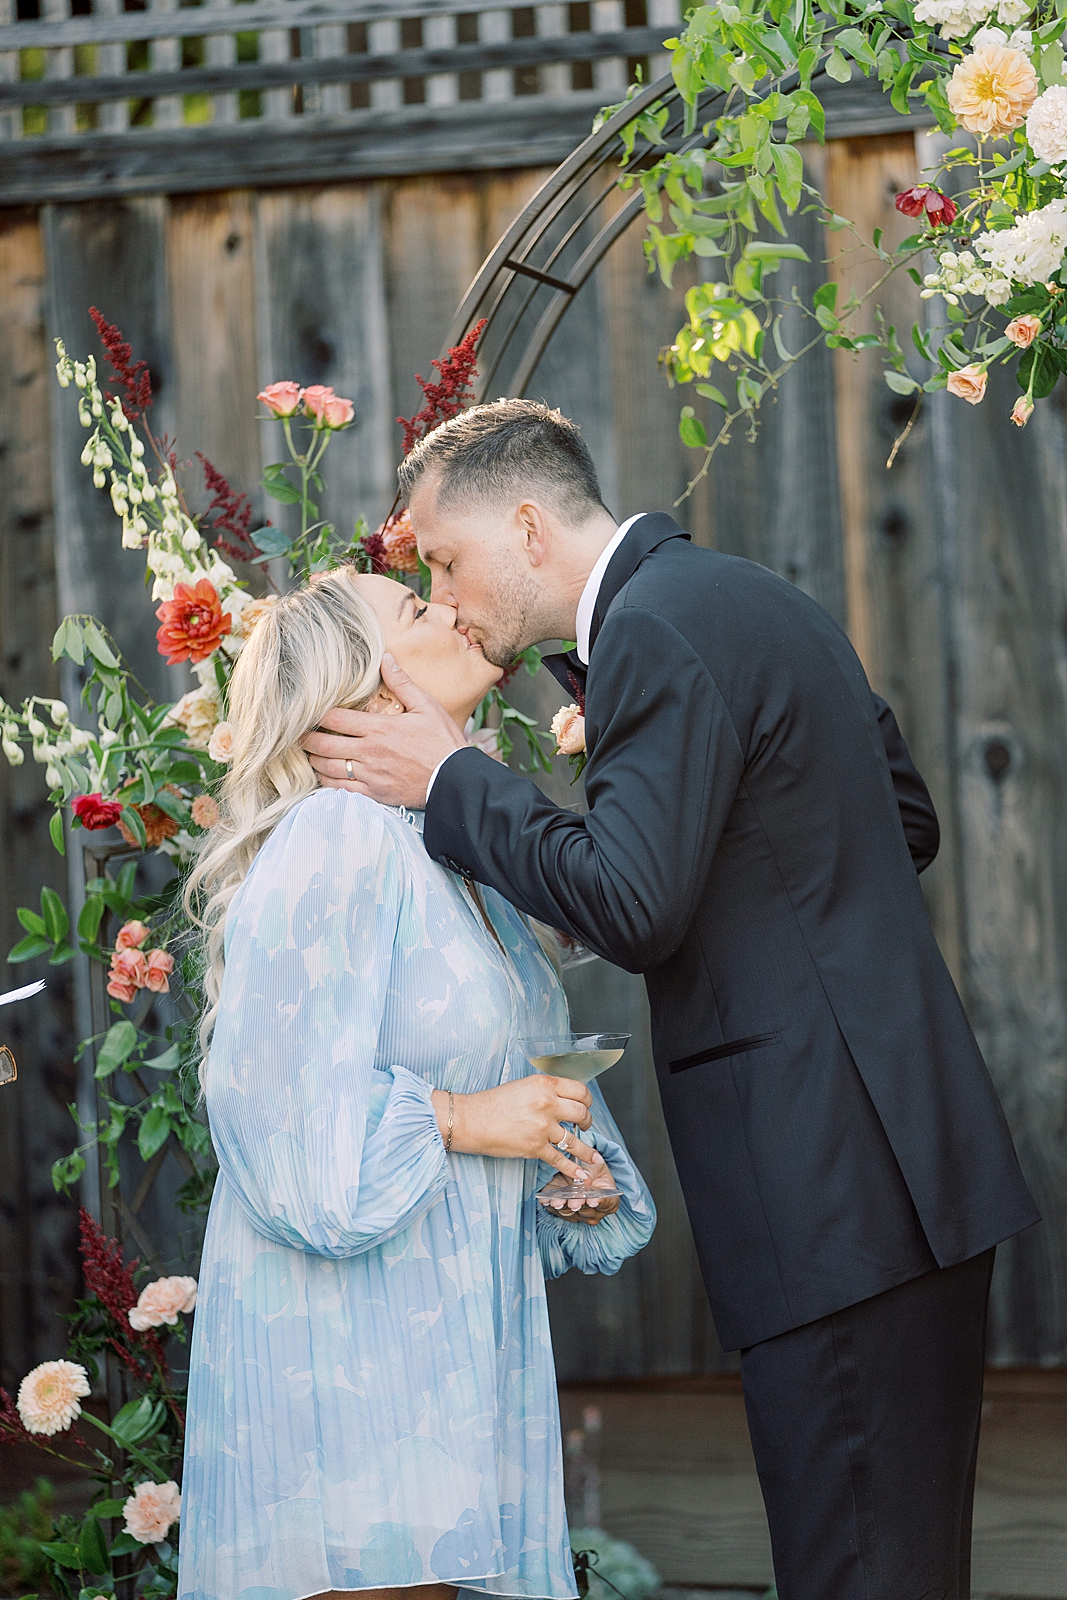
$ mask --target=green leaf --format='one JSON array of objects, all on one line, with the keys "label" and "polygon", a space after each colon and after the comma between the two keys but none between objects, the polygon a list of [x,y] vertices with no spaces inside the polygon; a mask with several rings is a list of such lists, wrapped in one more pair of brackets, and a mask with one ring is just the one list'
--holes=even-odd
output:
[{"label": "green leaf", "polygon": [[57,942],[65,938],[69,930],[69,918],[62,901],[54,890],[46,886],[41,890],[41,903],[46,933],[53,942]]},{"label": "green leaf", "polygon": [[179,1045],[175,1043],[160,1055],[143,1061],[143,1066],[161,1072],[171,1071],[179,1065],[180,1057]]},{"label": "green leaf", "polygon": [[165,780],[175,784],[190,784],[200,782],[201,770],[198,764],[191,760],[184,759],[172,763],[166,771]]},{"label": "green leaf", "polygon": [[70,1188],[79,1180],[86,1167],[86,1161],[80,1153],[75,1152],[54,1162],[51,1169],[52,1182],[57,1193],[68,1193]]},{"label": "green leaf", "polygon": [[697,383],[696,392],[714,402],[725,410],[729,409],[728,402],[720,390],[713,385],[706,383]]},{"label": "green leaf", "polygon": [[827,75],[836,81],[847,84],[851,79],[851,67],[842,52],[835,46],[827,60],[825,68]]},{"label": "green leaf", "polygon": [[144,1550],[145,1546],[128,1532],[124,1531],[116,1537],[111,1547],[111,1554],[113,1559],[126,1555],[133,1554]]},{"label": "green leaf", "polygon": [[838,290],[837,282],[831,282],[820,285],[815,291],[813,298],[813,303],[816,308],[823,307],[832,311],[835,309]]},{"label": "green leaf", "polygon": [[824,305],[817,305],[815,311],[815,317],[820,327],[830,332],[837,330],[841,324],[836,314]]},{"label": "green leaf", "polygon": [[136,1444],[147,1438],[161,1426],[166,1417],[166,1406],[146,1395],[125,1404],[112,1420],[111,1429],[116,1438],[124,1444]]},{"label": "green leaf", "polygon": [[853,28],[845,28],[836,37],[836,45],[846,50],[863,66],[874,68],[877,64],[877,59],[867,39],[860,30]]},{"label": "green leaf", "polygon": [[679,422],[679,435],[684,445],[693,448],[702,448],[707,446],[708,441],[706,431],[703,424],[696,416],[692,407],[687,406],[682,409]]},{"label": "green leaf", "polygon": [[15,964],[36,958],[51,951],[53,942],[35,935],[29,935],[17,943],[8,953],[7,960],[9,964]]},{"label": "green leaf", "polygon": [[27,908],[18,908],[16,915],[22,926],[29,932],[41,938],[50,938],[43,918],[36,913],[31,911]]},{"label": "green leaf", "polygon": [[58,966],[73,958],[76,953],[72,946],[64,939],[55,944],[49,960],[49,965]]},{"label": "green leaf", "polygon": [[57,809],[50,820],[49,827],[50,838],[54,848],[61,856],[65,856],[65,841],[62,812]]},{"label": "green leaf", "polygon": [[[293,542],[289,535],[282,530],[271,525],[265,525],[249,536],[260,552],[258,560],[262,562],[286,555],[291,548]],[[287,489],[293,487],[286,480]],[[300,495],[294,491],[297,501]]]},{"label": "green leaf", "polygon": [[141,1123],[137,1138],[138,1148],[143,1160],[147,1162],[165,1143],[171,1131],[170,1119],[162,1108],[153,1106],[146,1114]]},{"label": "green leaf", "polygon": [[164,787],[155,791],[153,798],[155,804],[167,815],[183,826],[189,819],[188,809],[181,798],[168,792]]},{"label": "green leaf", "polygon": [[894,392],[901,395],[911,395],[922,389],[920,384],[906,374],[890,370],[883,374],[887,386]]},{"label": "green leaf", "polygon": [[95,1077],[99,1079],[109,1076],[125,1063],[137,1043],[137,1031],[132,1023],[125,1019],[112,1025],[97,1053]]},{"label": "green leaf", "polygon": [[772,144],[771,151],[777,174],[779,187],[783,201],[789,212],[794,211],[801,197],[803,178],[803,158],[795,146],[787,144]]},{"label": "green leaf", "polygon": [[111,1567],[107,1547],[100,1524],[96,1517],[90,1514],[83,1523],[79,1547],[79,1558],[81,1569],[93,1575],[110,1575]]},{"label": "green leaf", "polygon": [[64,618],[55,633],[52,644],[52,658],[54,662],[64,655],[81,666],[84,662],[84,649],[79,625],[71,618]]},{"label": "green leaf", "polygon": [[55,1541],[41,1544],[40,1548],[43,1553],[59,1566],[76,1570],[81,1566],[78,1548],[66,1541]]},{"label": "green leaf", "polygon": [[90,1508],[93,1514],[102,1520],[114,1518],[122,1515],[125,1502],[122,1498],[100,1500]]},{"label": "green leaf", "polygon": [[[302,498],[301,490],[296,488],[285,475],[284,464],[273,464],[266,469],[261,480],[261,485],[265,493],[278,502],[286,504],[298,504]],[[261,534],[266,530],[260,530]]]},{"label": "green leaf", "polygon": [[117,669],[121,663],[111,650],[94,619],[88,617],[82,624],[82,632],[85,644],[96,661],[107,668]]},{"label": "green leaf", "polygon": [[142,819],[133,806],[124,805],[121,815],[121,820],[133,835],[142,850],[147,848],[147,836]]},{"label": "green leaf", "polygon": [[125,863],[120,870],[115,883],[115,888],[121,900],[128,905],[133,896],[137,869],[137,862],[132,860]]}]

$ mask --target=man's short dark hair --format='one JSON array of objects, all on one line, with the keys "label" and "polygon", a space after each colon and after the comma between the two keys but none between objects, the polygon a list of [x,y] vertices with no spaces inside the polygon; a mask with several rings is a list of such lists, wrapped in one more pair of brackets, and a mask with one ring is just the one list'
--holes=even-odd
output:
[{"label": "man's short dark hair", "polygon": [[397,469],[402,497],[408,502],[417,483],[427,473],[437,479],[439,505],[485,501],[505,503],[528,493],[538,493],[553,510],[573,524],[583,524],[591,514],[604,508],[594,463],[576,424],[542,402],[522,399],[505,399],[475,407],[443,423],[415,446]]}]

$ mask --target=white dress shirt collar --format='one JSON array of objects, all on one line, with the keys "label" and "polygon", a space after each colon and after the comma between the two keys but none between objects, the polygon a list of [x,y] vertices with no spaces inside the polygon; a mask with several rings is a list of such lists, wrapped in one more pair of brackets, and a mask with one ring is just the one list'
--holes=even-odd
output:
[{"label": "white dress shirt collar", "polygon": [[597,560],[588,578],[578,604],[575,623],[578,656],[583,665],[588,665],[590,652],[590,634],[596,602],[610,561],[631,527],[645,513],[637,513],[625,521],[617,530]]}]

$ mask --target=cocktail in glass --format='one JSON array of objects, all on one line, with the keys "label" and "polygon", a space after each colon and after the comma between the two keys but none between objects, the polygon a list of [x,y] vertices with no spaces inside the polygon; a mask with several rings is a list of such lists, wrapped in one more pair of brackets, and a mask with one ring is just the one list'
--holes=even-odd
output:
[{"label": "cocktail in glass", "polygon": [[[520,1041],[526,1057],[539,1072],[586,1084],[620,1060],[631,1035],[627,1034],[598,1034],[592,1033],[542,1037],[527,1037]],[[620,1192],[616,1187],[590,1189],[588,1176],[580,1171],[569,1184],[557,1186],[553,1184],[540,1191],[537,1197],[556,1209],[561,1209],[570,1202],[610,1199],[619,1196]],[[576,1160],[580,1159],[575,1152],[576,1130],[567,1129],[572,1136],[564,1153]]]}]

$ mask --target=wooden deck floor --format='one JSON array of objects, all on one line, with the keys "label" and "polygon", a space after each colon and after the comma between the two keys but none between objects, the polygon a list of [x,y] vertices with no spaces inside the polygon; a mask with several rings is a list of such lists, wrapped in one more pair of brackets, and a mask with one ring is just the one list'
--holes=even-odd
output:
[{"label": "wooden deck floor", "polygon": [[[653,1562],[671,1589],[763,1591],[773,1580],[768,1533],[750,1449],[739,1380],[725,1377],[631,1386],[573,1387],[560,1392],[564,1430],[581,1427],[584,1407],[595,1404],[603,1415],[599,1446],[603,1526],[632,1543]],[[973,1593],[985,1600],[1067,1600],[1067,1372],[993,1371],[988,1375],[975,1510]]]}]

